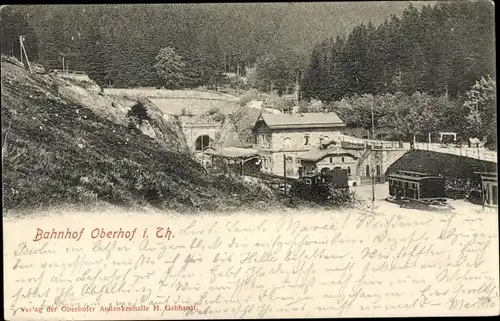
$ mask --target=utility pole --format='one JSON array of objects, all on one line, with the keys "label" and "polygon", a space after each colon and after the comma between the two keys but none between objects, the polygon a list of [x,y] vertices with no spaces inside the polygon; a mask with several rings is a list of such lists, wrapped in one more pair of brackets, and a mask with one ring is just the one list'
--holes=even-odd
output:
[{"label": "utility pole", "polygon": [[287,192],[286,177],[287,177],[286,172],[286,155],[284,152],[283,157],[284,173],[284,191],[286,197]]},{"label": "utility pole", "polygon": [[372,101],[371,108],[371,117],[372,133],[372,138],[376,138],[374,130],[375,130],[374,121],[374,114],[373,107],[373,103]]},{"label": "utility pole", "polygon": [[20,54],[20,60],[22,64],[23,62],[23,52],[22,47],[23,37],[21,34],[19,37]]},{"label": "utility pole", "polygon": [[475,102],[476,106],[477,128],[477,152],[478,154],[477,157],[479,161],[480,159],[479,140],[480,132],[480,118],[479,111],[478,102]]},{"label": "utility pole", "polygon": [[485,204],[485,200],[484,185],[483,178],[481,175],[481,193],[482,205],[482,209],[484,212]]},{"label": "utility pole", "polygon": [[27,54],[24,44],[25,39],[23,35],[21,35],[19,36],[20,48],[21,62],[24,66],[23,59],[23,55],[24,53],[24,58],[26,61],[26,63],[31,74],[32,73],[33,73]]},{"label": "utility pole", "polygon": [[[374,210],[375,194],[375,178],[374,176],[375,172],[374,170],[372,161],[374,153],[374,148],[372,148],[371,152],[370,163],[372,163],[371,169],[370,168],[372,179],[372,211]],[[375,136],[374,116],[373,109],[373,103],[372,101],[371,108],[371,113],[372,133],[372,138],[376,137]]]}]

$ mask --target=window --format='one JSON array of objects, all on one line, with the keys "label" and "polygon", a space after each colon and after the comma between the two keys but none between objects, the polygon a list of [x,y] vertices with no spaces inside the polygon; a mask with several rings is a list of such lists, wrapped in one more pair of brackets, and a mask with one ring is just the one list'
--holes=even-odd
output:
[{"label": "window", "polygon": [[341,159],[342,164],[343,163],[344,163],[345,160],[343,156]]},{"label": "window", "polygon": [[330,160],[330,163],[333,163],[333,158],[331,156],[329,160]]},{"label": "window", "polygon": [[291,139],[290,137],[286,137],[284,140],[284,142],[283,147],[286,148],[290,148],[291,146]]},{"label": "window", "polygon": [[311,180],[307,178],[304,180],[305,184],[310,185],[312,184]]},{"label": "window", "polygon": [[263,139],[262,135],[258,135],[257,140],[257,142],[258,146],[262,146],[263,144]]},{"label": "window", "polygon": [[351,175],[351,167],[347,167],[347,171],[349,176]]},{"label": "window", "polygon": [[366,176],[369,177],[370,177],[370,169],[369,165],[366,165]]},{"label": "window", "polygon": [[307,134],[305,136],[305,144],[303,145],[307,145],[305,146],[309,145],[309,140],[310,136],[311,135]]}]

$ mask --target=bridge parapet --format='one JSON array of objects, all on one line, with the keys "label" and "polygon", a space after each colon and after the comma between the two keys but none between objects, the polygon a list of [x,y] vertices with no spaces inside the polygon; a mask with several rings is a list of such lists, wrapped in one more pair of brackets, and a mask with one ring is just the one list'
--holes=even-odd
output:
[{"label": "bridge parapet", "polygon": [[[485,149],[484,147],[476,148],[478,147],[472,147],[452,146],[444,147],[439,143],[428,143],[416,142],[412,145],[414,149],[427,150],[433,151],[441,153],[452,154],[460,156],[474,158],[497,163],[497,152]],[[339,137],[341,138],[341,143],[348,143],[364,145],[365,149],[380,150],[385,150],[402,151],[411,149],[411,142],[385,141],[379,141],[366,139],[362,139],[345,135]]]}]

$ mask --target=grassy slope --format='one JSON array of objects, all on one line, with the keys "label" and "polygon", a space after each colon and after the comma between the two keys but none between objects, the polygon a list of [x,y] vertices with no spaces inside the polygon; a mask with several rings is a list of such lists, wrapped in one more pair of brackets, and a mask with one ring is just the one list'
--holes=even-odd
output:
[{"label": "grassy slope", "polygon": [[3,180],[4,209],[11,210],[65,204],[90,204],[102,202],[125,206],[153,205],[157,207],[182,211],[205,210],[232,210],[246,206],[255,210],[271,207],[276,203],[273,197],[260,189],[232,179],[206,175],[203,169],[186,154],[168,150],[156,140],[110,120],[74,102],[64,100],[55,89],[47,86],[42,75],[29,76],[24,69],[2,62],[2,96],[1,100]]},{"label": "grassy slope", "polygon": [[394,173],[398,170],[405,170],[430,173],[433,174],[440,174],[449,179],[465,179],[474,178],[474,172],[496,172],[497,164],[490,162],[483,161],[475,159],[448,154],[439,153],[431,151],[416,150],[408,151],[408,152],[395,162],[387,169],[386,174]]}]

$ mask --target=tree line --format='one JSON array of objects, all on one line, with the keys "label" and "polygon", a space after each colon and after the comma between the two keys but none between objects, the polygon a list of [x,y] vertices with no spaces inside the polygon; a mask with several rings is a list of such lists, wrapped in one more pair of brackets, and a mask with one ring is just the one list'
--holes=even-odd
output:
[{"label": "tree line", "polygon": [[[385,21],[387,6],[378,8],[378,3],[338,3],[331,5],[323,3],[243,4],[220,5],[210,4],[169,4],[38,6],[10,6],[1,10],[1,49],[3,54],[19,56],[18,35],[25,35],[29,57],[49,68],[61,68],[63,55],[68,69],[85,71],[102,86],[122,87],[161,86],[172,88],[211,86],[215,88],[224,81],[224,73],[235,73],[246,78],[245,86],[268,92],[291,93],[299,80],[302,98],[320,100],[343,116],[350,127],[366,127],[371,121],[371,108],[374,104],[376,125],[391,127],[397,136],[423,133],[445,128],[468,135],[492,136],[491,115],[496,113],[495,100],[496,88],[490,82],[495,79],[494,9],[490,1],[453,1],[417,7],[404,5]],[[232,85],[241,86],[240,78],[234,76]],[[346,30],[340,30],[338,20],[343,20]],[[487,106],[478,112],[478,105]],[[418,119],[419,125],[409,124]],[[310,51],[313,42],[318,44]]]},{"label": "tree line", "polygon": [[496,144],[496,79],[489,77],[480,79],[463,95],[453,100],[444,95],[436,96],[420,92],[409,94],[401,92],[380,94],[375,95],[369,94],[355,95],[325,104],[317,109],[325,109],[336,112],[349,128],[364,128],[369,133],[372,129],[372,112],[374,127],[386,133],[384,139],[411,141],[415,135],[418,141],[426,141],[428,134],[437,137],[438,132],[457,132],[458,139],[464,142],[471,137],[477,137],[487,142],[493,148]]},{"label": "tree line", "polygon": [[[178,85],[189,87],[218,81],[218,73],[234,73],[244,76],[248,68],[271,55],[279,57],[288,66],[294,63],[286,57],[299,57],[302,67],[307,60],[311,46],[330,34],[343,32],[342,28],[350,28],[369,17],[379,24],[387,15],[387,10],[399,15],[408,3],[398,2],[387,8],[379,3],[275,3],[247,4],[243,3],[223,4],[144,4],[126,5],[122,4],[92,5],[12,5],[1,9],[2,41],[2,53],[17,56],[19,34],[25,34],[30,59],[37,61],[50,69],[62,69],[62,56],[69,70],[84,70],[102,86],[124,87],[161,85],[163,81],[155,68],[156,58],[162,48],[172,47],[185,65],[185,82]],[[281,90],[285,90],[281,84],[288,75],[277,75],[279,79],[272,82]],[[270,82],[264,79],[259,86],[264,89],[270,87]],[[342,19],[342,24],[334,24],[338,19]]]},{"label": "tree line", "polygon": [[323,101],[332,101],[356,94],[394,93],[399,91],[409,94],[416,92],[423,92],[438,96],[444,94],[454,98],[470,89],[480,77],[495,76],[495,61],[494,8],[492,3],[487,1],[455,1],[423,6],[420,10],[411,5],[404,11],[401,17],[393,16],[377,27],[370,23],[357,25],[347,37],[338,37],[321,42],[313,50],[302,80],[303,97],[319,99]]}]

